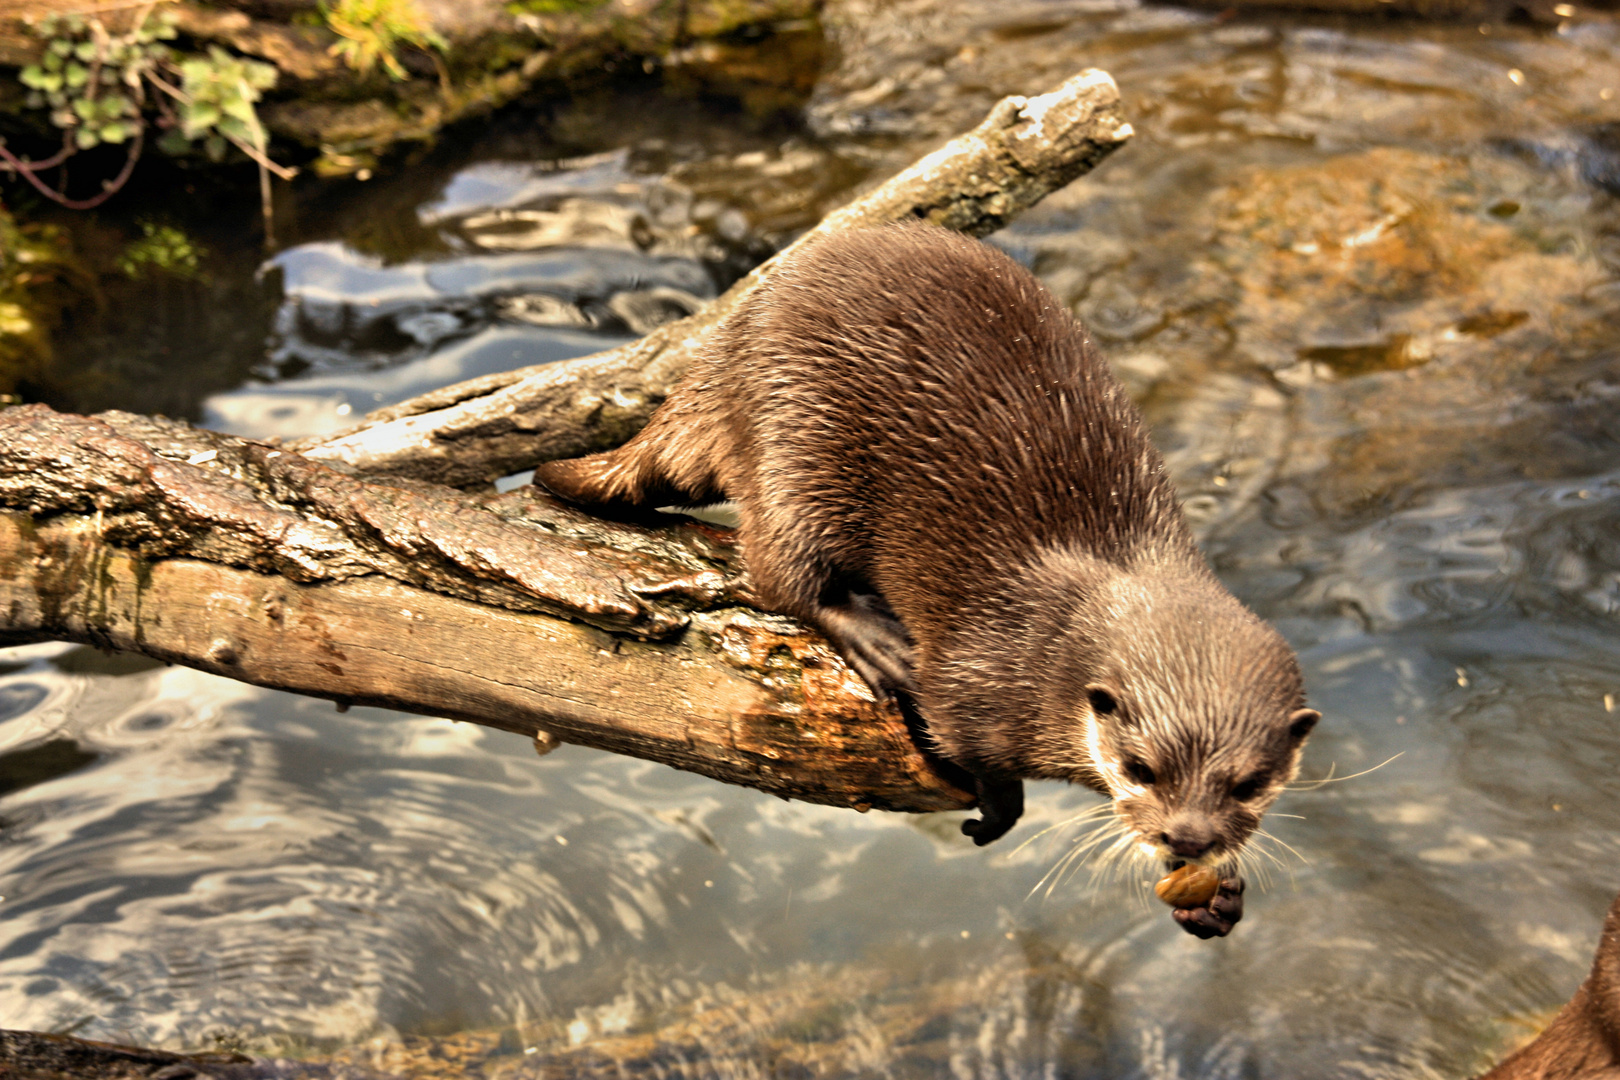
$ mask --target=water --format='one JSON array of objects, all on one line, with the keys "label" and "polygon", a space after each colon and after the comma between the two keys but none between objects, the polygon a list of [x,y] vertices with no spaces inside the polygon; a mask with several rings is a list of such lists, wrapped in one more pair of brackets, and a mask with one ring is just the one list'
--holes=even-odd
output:
[{"label": "water", "polygon": [[302,434],[453,378],[599,349],[705,298],[848,192],[970,124],[1002,93],[1041,91],[1089,63],[1115,73],[1140,136],[1124,152],[996,237],[1084,315],[1149,414],[1222,579],[1297,645],[1323,723],[1306,751],[1306,776],[1371,774],[1287,794],[1267,822],[1277,863],[1229,940],[1185,937],[1132,880],[1037,888],[1074,833],[1018,844],[1095,803],[1088,793],[1041,784],[1011,838],[981,852],[956,833],[958,816],[867,815],[793,803],[575,747],[539,759],[521,738],[472,726],[276,695],[187,671],[55,644],[8,651],[0,687],[0,1015],[7,1025],[174,1046],[245,1045],[266,1053],[333,1052],[359,1069],[482,1068],[490,1075],[1286,1078],[1469,1076],[1545,1018],[1580,981],[1620,874],[1620,353],[1612,138],[1620,73],[1616,23],[1596,15],[1555,27],[1222,16],[1124,4],[1046,0],[1006,8],[917,1],[832,9],[837,60],[797,128],[620,86],[550,113],[543,137],[513,124],[299,211],[291,245],[253,285],[258,257],[214,243],[211,288],[259,289],[247,331],[202,337],[155,314],[129,338],[215,358],[162,391],[193,417],[250,434]]}]

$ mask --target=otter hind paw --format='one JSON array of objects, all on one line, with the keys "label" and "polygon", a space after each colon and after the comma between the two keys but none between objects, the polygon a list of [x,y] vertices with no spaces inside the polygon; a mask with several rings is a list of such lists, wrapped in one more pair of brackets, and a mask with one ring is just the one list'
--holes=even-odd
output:
[{"label": "otter hind paw", "polygon": [[533,484],[572,504],[585,506],[623,501],[625,493],[610,482],[614,479],[614,470],[606,455],[595,455],[586,458],[549,461],[536,465]]},{"label": "otter hind paw", "polygon": [[822,606],[816,613],[817,621],[843,656],[880,699],[896,691],[912,691],[912,643],[904,627],[890,612],[880,597],[869,594],[851,594],[846,604]]},{"label": "otter hind paw", "polygon": [[660,525],[681,520],[656,508],[665,505],[681,505],[690,502],[669,488],[631,481],[631,474],[615,456],[616,451],[583,458],[551,461],[540,464],[535,468],[533,486],[597,517],[634,524]]}]

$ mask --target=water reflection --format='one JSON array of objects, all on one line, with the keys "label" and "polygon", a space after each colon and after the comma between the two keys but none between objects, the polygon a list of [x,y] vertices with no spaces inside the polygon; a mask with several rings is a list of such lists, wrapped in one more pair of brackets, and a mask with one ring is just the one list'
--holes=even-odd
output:
[{"label": "water reflection", "polygon": [[443,381],[592,348],[633,325],[613,298],[710,297],[753,243],[771,247],[840,192],[975,121],[999,94],[1041,90],[1088,63],[1115,71],[1140,135],[1127,151],[996,238],[1086,316],[1147,412],[1223,578],[1300,646],[1312,695],[1327,717],[1307,754],[1307,776],[1371,774],[1290,793],[1267,823],[1276,862],[1234,937],[1208,944],[1186,938],[1130,883],[1030,893],[1075,841],[1073,828],[1015,845],[1093,804],[1089,794],[1039,785],[1013,842],[974,850],[949,816],[917,819],[804,806],[569,747],[541,760],[516,737],[436,720],[301,701],[186,672],[47,646],[12,652],[0,668],[0,762],[71,753],[0,799],[0,1003],[10,1024],[182,1045],[222,1036],[264,1048],[336,1047],[355,1069],[428,1075],[447,1059],[505,1077],[780,1075],[1171,1077],[1467,1076],[1578,984],[1619,877],[1620,489],[1614,203],[1602,180],[1600,133],[1620,84],[1615,22],[1592,15],[1554,30],[1276,17],[1246,21],[1138,5],[1047,2],[1009,10],[918,0],[838,22],[842,58],[817,89],[805,131],[739,136],[717,122],[702,153],[646,129],[593,153],[479,162],[401,198],[421,249],[372,250],[335,227],[281,256],[284,295],[262,385],[211,398],[218,424],[301,433]]}]

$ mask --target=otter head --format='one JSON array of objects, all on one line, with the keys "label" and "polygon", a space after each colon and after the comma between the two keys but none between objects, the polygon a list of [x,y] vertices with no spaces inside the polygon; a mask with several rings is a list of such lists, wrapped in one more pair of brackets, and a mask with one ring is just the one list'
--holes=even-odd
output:
[{"label": "otter head", "polygon": [[1121,572],[1088,588],[1067,638],[1061,677],[1042,710],[1053,721],[1042,728],[1067,746],[1047,748],[1046,759],[1071,763],[1064,777],[1087,785],[1112,799],[1117,817],[1134,835],[1136,853],[1166,863],[1234,864],[1265,813],[1295,774],[1302,747],[1321,714],[1304,706],[1303,682],[1295,656],[1277,632],[1246,609],[1208,573],[1162,575]]}]

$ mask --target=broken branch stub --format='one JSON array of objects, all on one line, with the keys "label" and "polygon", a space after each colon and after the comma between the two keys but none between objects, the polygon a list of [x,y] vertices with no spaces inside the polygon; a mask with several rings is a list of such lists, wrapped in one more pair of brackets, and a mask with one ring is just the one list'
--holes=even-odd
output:
[{"label": "broken branch stub", "polygon": [[357,430],[291,443],[292,448],[313,458],[343,463],[364,473],[407,476],[453,486],[469,486],[529,468],[540,461],[581,455],[618,446],[636,432],[682,376],[706,333],[745,297],[771,277],[788,251],[827,231],[922,218],[973,235],[985,235],[1096,165],[1133,134],[1121,115],[1117,86],[1106,72],[1087,69],[1051,92],[1034,98],[1008,97],[995,106],[984,122],[825,219],[793,245],[753,271],[702,312],[659,328],[635,343],[582,358],[475,379],[375,412]]},{"label": "broken branch stub", "polygon": [[966,808],[973,798],[933,772],[891,704],[877,704],[824,639],[792,621],[748,607],[748,579],[727,532],[690,523],[652,531],[593,519],[528,490],[483,498],[407,480],[367,482],[290,452],[165,421],[115,413],[89,419],[28,405],[0,411],[0,645],[55,639],[130,651],[267,687],[457,719],[641,757],[774,794],[833,805],[915,811]]}]

